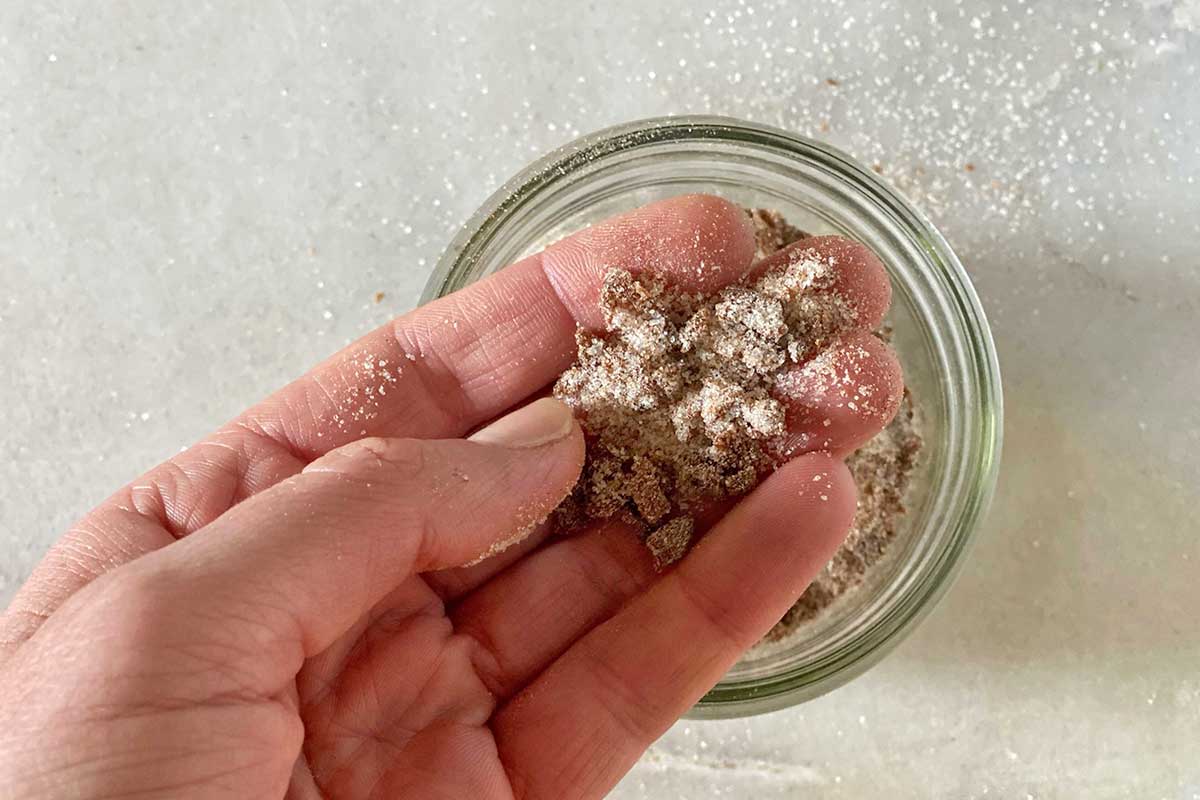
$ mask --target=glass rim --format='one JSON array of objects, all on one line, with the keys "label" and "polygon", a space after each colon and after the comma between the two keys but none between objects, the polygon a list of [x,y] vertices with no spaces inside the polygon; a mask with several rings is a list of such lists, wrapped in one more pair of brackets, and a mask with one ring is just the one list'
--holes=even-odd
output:
[{"label": "glass rim", "polygon": [[937,270],[938,283],[952,306],[978,399],[972,408],[976,418],[965,421],[964,443],[971,458],[962,468],[964,483],[956,492],[966,500],[957,510],[946,542],[930,565],[889,611],[863,632],[816,661],[771,675],[721,683],[708,692],[686,716],[697,719],[752,715],[782,708],[834,689],[871,668],[930,612],[954,580],[992,499],[998,473],[1002,431],[1002,394],[998,361],[984,310],[964,268],[942,235],[925,216],[884,181],[847,154],[824,143],[764,125],[718,116],[682,116],[641,119],[590,133],[560,147],[527,166],[493,193],[464,225],[444,251],[421,296],[422,305],[454,290],[505,224],[542,193],[586,167],[597,167],[605,158],[673,142],[741,144],[770,151],[820,167],[839,178],[875,210],[886,212],[893,222],[924,244],[924,267]]}]

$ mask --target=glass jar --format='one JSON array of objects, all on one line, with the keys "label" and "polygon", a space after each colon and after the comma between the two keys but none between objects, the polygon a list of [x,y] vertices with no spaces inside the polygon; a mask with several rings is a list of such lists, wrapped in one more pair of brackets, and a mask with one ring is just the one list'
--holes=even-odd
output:
[{"label": "glass jar", "polygon": [[715,117],[675,117],[636,121],[584,136],[526,167],[486,201],[449,245],[426,287],[422,302],[453,292],[565,235],[622,211],[673,195],[698,192],[720,195],[744,206],[776,209],[795,225],[813,234],[842,234],[871,246],[886,265],[893,285],[892,336],[917,408],[925,445],[897,536],[887,555],[868,572],[866,582],[782,642],[753,649],[688,714],[694,718],[725,718],[777,710],[823,694],[864,672],[911,632],[947,589],[987,508],[996,480],[1001,439],[1002,403],[997,359],[987,322],[971,283],[954,253],[925,217],[880,178],[843,153],[817,141],[735,119]]}]

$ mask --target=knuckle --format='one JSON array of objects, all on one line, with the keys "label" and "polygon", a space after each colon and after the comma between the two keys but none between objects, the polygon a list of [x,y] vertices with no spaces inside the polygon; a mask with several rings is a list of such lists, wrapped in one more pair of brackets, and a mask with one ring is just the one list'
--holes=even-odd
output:
[{"label": "knuckle", "polygon": [[175,582],[156,571],[133,567],[113,571],[98,578],[90,589],[95,591],[95,601],[89,604],[88,609],[111,635],[121,641],[134,641],[146,639],[148,632],[161,628],[165,620],[174,613],[175,605],[172,587]]},{"label": "knuckle", "polygon": [[380,471],[392,473],[403,480],[414,478],[422,473],[426,466],[426,452],[422,441],[414,439],[393,439],[378,437],[368,437],[348,444],[331,453],[336,460],[332,470],[343,473],[370,473]]},{"label": "knuckle", "polygon": [[741,617],[727,606],[714,600],[704,589],[681,575],[677,585],[682,601],[690,611],[692,617],[706,632],[708,636],[725,648],[740,652],[753,644],[754,638],[748,635],[740,621]]},{"label": "knuckle", "polygon": [[516,689],[507,678],[511,671],[503,665],[499,649],[485,626],[473,625],[469,623],[458,625],[455,632],[469,643],[468,657],[473,670],[479,681],[493,697],[507,697]]},{"label": "knuckle", "polygon": [[615,729],[615,738],[642,743],[648,746],[659,734],[656,721],[662,717],[663,700],[644,691],[637,681],[631,680],[602,659],[598,659],[593,666],[590,676],[599,707],[603,709],[610,724]]}]

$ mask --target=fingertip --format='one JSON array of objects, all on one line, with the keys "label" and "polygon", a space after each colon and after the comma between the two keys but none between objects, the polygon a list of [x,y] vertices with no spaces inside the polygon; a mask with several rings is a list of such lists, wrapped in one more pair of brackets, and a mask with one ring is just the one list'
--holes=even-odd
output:
[{"label": "fingertip", "polygon": [[572,409],[555,397],[545,395],[491,422],[467,438],[473,443],[525,450],[535,449],[544,451],[538,455],[539,462],[552,477],[549,483],[561,490],[559,501],[569,493],[583,468],[586,452],[586,443],[582,429]]},{"label": "fingertip", "polygon": [[541,397],[501,417],[472,435],[469,440],[479,443],[500,445],[509,447],[530,448],[552,443],[569,436],[579,426],[570,407],[554,397]]},{"label": "fingertip", "polygon": [[784,523],[788,520],[806,520],[813,513],[835,522],[844,515],[847,500],[852,513],[855,495],[854,481],[842,460],[827,452],[815,452],[803,455],[783,464],[764,480],[751,496],[755,498],[756,513],[775,517],[774,521]]},{"label": "fingertip", "polygon": [[726,570],[745,570],[744,582],[752,580],[760,582],[753,591],[746,590],[757,606],[772,609],[748,629],[755,641],[796,598],[833,556],[848,532],[855,512],[857,495],[853,478],[842,461],[826,453],[812,453],[797,458],[783,465],[747,496],[713,533],[723,530],[738,536],[738,555],[726,557],[723,561],[737,560],[737,565],[727,564]]},{"label": "fingertip", "polygon": [[657,205],[669,228],[676,228],[684,234],[681,248],[673,253],[664,264],[677,284],[689,290],[709,292],[717,290],[743,274],[751,265],[755,251],[755,234],[750,218],[743,208],[721,197],[704,194],[690,194],[668,199],[647,207],[654,210]]},{"label": "fingertip", "polygon": [[[460,566],[472,567],[521,543],[540,529],[557,507],[573,490],[585,462],[585,437],[579,424],[572,418],[567,434],[532,446],[512,446],[500,441],[453,442],[455,450],[460,443],[465,447],[456,458],[447,450],[448,478],[435,482],[435,489],[425,501],[437,508],[439,501],[460,505],[480,521],[479,528],[494,527],[500,532],[481,549],[479,536],[461,537],[465,542],[453,537],[442,537],[443,549],[423,562],[421,571],[438,570]],[[444,443],[432,442],[435,447]]]},{"label": "fingertip", "polygon": [[860,242],[840,236],[821,236],[803,241],[806,246],[813,248],[836,264],[838,273],[832,289],[852,303],[857,313],[857,327],[863,330],[873,330],[881,324],[890,306],[891,298],[891,284],[884,264],[870,248]]},{"label": "fingertip", "polygon": [[734,633],[741,646],[748,646],[759,639],[791,605],[834,554],[848,532],[855,511],[856,491],[850,472],[839,459],[824,453],[811,453],[783,464],[740,502],[700,540],[672,574],[708,598],[715,616],[721,617],[723,629]]},{"label": "fingertip", "polygon": [[844,461],[827,452],[814,452],[790,461],[780,467],[762,486],[768,489],[762,502],[771,508],[788,508],[792,519],[802,518],[806,541],[831,555],[843,539],[855,514],[857,491],[853,478]]},{"label": "fingertip", "polygon": [[793,454],[823,450],[842,457],[864,444],[887,426],[898,411],[904,392],[903,371],[898,357],[890,346],[871,333],[859,332],[848,337],[782,376],[776,383],[775,393],[786,405],[788,437],[776,446],[780,456],[786,458]]}]

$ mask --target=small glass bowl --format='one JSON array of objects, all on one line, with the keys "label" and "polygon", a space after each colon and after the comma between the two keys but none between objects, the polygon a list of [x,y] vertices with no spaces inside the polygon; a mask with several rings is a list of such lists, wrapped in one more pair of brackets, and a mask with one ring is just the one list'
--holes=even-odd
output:
[{"label": "small glass bowl", "polygon": [[744,206],[772,208],[810,234],[842,233],[873,248],[887,267],[893,285],[892,336],[917,408],[925,446],[897,538],[860,588],[846,594],[816,619],[780,642],[760,644],[744,657],[688,714],[694,718],[727,718],[772,711],[809,700],[849,681],[880,660],[929,612],[955,576],[989,502],[996,480],[1001,439],[1002,403],[997,357],[981,305],[959,261],[935,228],[897,192],[850,157],[822,143],[757,124],[721,117],[674,117],[636,121],[584,136],[526,167],[487,200],[449,245],[425,288],[422,303],[455,291],[560,238],[602,219],[649,202],[684,193],[714,193]]}]

